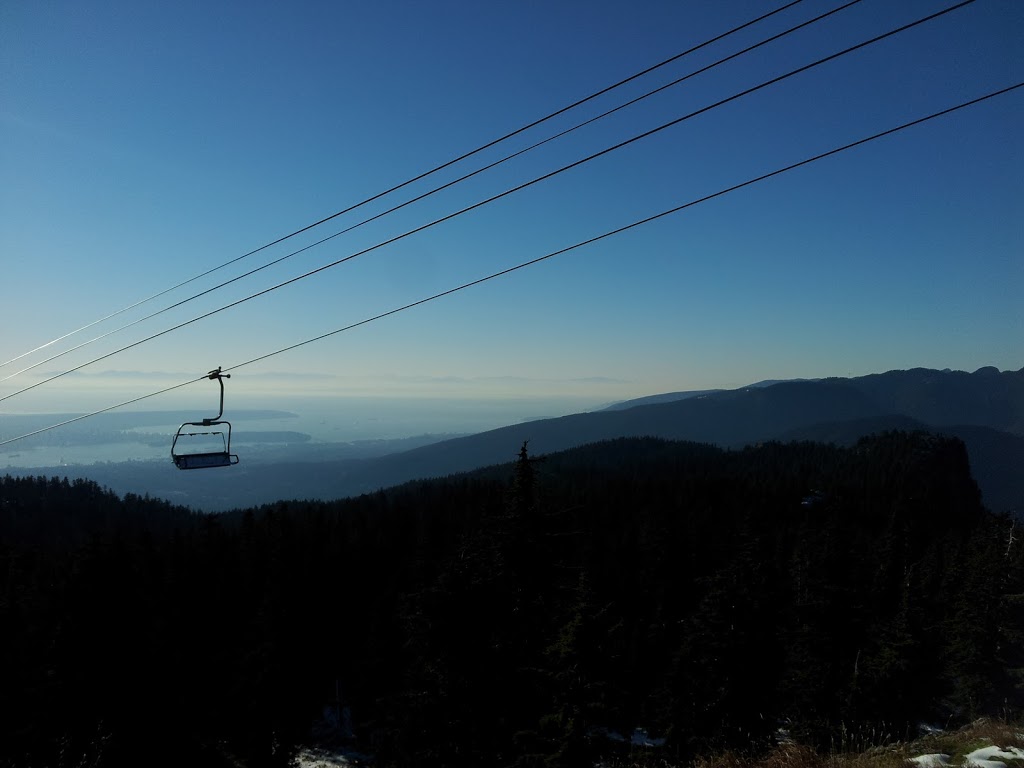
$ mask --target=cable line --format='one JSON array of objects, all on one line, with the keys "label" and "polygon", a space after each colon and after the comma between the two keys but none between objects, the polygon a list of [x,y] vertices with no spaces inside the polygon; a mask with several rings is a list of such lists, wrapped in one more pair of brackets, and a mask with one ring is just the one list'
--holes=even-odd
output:
[{"label": "cable line", "polygon": [[59,423],[52,425],[0,442],[0,446],[6,445],[16,441],[31,437],[117,409],[181,388],[209,378],[209,374],[151,393],[114,405],[69,419]]},{"label": "cable line", "polygon": [[366,205],[445,169],[522,133],[648,74],[675,61],[769,18],[798,4],[804,0],[792,0],[782,6],[746,22],[608,86],[534,121],[405,181],[319,220],[183,281],[177,284],[62,335],[33,349],[0,363],[1,368],[69,337],[153,300],[235,263],[288,240],[336,218]]},{"label": "cable line", "polygon": [[682,122],[808,70],[971,4],[977,0],[964,0],[957,4],[825,57],[680,117],[534,179],[398,235],[357,252],[302,274],[156,333],[16,391],[0,397],[1,402],[74,372],[177,330],[324,271],[415,234],[529,187],[657,133]]},{"label": "cable line", "polygon": [[416,301],[346,326],[227,368],[224,371],[232,371],[352,329],[498,278],[569,252],[671,215],[703,203],[870,142],[1004,94],[1024,86],[1022,82],[974,99],[816,155],[707,195],[569,246]]},{"label": "cable line", "polygon": [[[577,243],[444,291],[269,353],[223,369],[227,373],[390,316],[498,278],[638,227],[810,164],[932,120],[1024,87],[1024,81],[987,94],[821,153],[731,186],[645,218]],[[208,373],[198,378],[143,396],[0,442],[0,447],[42,433],[207,379]]]},{"label": "cable line", "polygon": [[667,89],[680,84],[692,78],[844,10],[863,1],[850,0],[844,4],[709,64],[604,112],[444,184],[305,246],[219,284],[55,354],[0,378],[0,382],[4,382],[162,314],[259,272],[408,206],[480,174],[626,108]]}]

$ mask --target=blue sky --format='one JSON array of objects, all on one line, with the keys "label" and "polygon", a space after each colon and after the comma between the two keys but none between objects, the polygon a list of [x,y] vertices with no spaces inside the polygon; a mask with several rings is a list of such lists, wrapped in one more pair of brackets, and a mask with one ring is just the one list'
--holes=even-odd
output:
[{"label": "blue sky", "polygon": [[[780,3],[574,2],[34,3],[15,0],[0,5],[0,356],[5,360],[369,197],[775,7]],[[759,379],[863,374],[908,366],[1016,369],[1024,365],[1024,95],[1023,89],[463,292],[237,371],[231,390],[286,409],[290,397],[359,395],[474,398],[557,397],[597,403],[672,390],[739,386]],[[1,403],[0,411],[96,409],[253,358],[539,256],[859,138],[1024,80],[1024,5],[1017,0],[982,1],[714,110],[516,194]],[[202,298],[0,384],[9,392],[465,207],[780,74],[944,7],[950,2],[865,0],[852,8],[461,184]],[[404,201],[837,5],[806,0],[781,14],[422,182],[47,349],[51,354],[166,306]]]}]

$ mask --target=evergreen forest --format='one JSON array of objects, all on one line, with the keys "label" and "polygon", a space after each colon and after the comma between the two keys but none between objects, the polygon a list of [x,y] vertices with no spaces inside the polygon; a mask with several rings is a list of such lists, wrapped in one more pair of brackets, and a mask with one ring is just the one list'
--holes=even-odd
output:
[{"label": "evergreen forest", "polygon": [[645,438],[606,441],[547,456],[531,456],[528,444],[509,446],[509,464],[331,502],[289,501],[209,515],[133,494],[121,498],[86,480],[8,477],[0,480],[0,765],[21,768],[44,766],[287,766],[304,744],[344,748],[384,766],[584,766],[624,758],[677,765],[724,748],[756,756],[785,735],[810,745],[834,745],[845,730],[882,723],[894,733],[913,732],[922,723],[957,724],[985,714],[1016,718],[1024,707],[1024,541],[1019,522],[984,509],[962,442],[921,432],[889,432],[845,448],[815,443],[765,443],[739,450]]}]

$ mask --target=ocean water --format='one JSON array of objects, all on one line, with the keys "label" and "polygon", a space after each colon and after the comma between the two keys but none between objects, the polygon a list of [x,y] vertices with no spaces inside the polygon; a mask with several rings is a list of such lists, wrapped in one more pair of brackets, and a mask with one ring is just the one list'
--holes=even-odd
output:
[{"label": "ocean water", "polygon": [[[521,422],[578,413],[605,405],[581,398],[546,398],[536,397],[498,400],[385,398],[309,398],[239,401],[234,417],[228,408],[223,417],[231,422],[233,446],[261,444],[247,434],[291,432],[309,435],[312,442],[341,443],[431,435],[473,434]],[[119,412],[116,423],[101,416],[47,432],[44,437],[32,438],[0,447],[0,467],[25,468],[133,461],[168,460],[172,438],[181,423],[176,419],[201,420],[205,413],[190,414],[174,412]],[[66,415],[49,417],[42,415],[32,417],[0,417],[0,436],[10,436],[24,429],[33,429],[65,419]],[[133,434],[145,435],[145,442],[131,439]],[[271,414],[253,414],[256,409],[275,411]],[[267,445],[281,445],[268,440]]]}]

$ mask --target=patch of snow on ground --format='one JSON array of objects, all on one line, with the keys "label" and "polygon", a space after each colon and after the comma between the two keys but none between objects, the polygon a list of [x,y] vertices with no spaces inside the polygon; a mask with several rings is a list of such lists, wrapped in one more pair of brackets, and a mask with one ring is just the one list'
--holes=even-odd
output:
[{"label": "patch of snow on ground", "polygon": [[950,755],[941,753],[921,755],[913,758],[909,761],[923,768],[944,768],[951,765],[950,759]]},{"label": "patch of snow on ground", "polygon": [[646,729],[640,728],[636,728],[631,737],[631,744],[635,746],[656,747],[664,746],[666,739],[660,738],[650,737]]},{"label": "patch of snow on ground", "polygon": [[619,732],[614,730],[609,730],[601,728],[594,731],[602,734],[610,740],[623,743],[627,742],[634,746],[653,747],[661,747],[666,743],[666,739],[662,737],[651,737],[645,728],[636,728],[628,738]]},{"label": "patch of snow on ground", "polygon": [[354,764],[343,756],[327,752],[323,750],[306,748],[300,751],[295,757],[297,768],[350,768]]},{"label": "patch of snow on ground", "polygon": [[964,762],[965,766],[973,766],[977,768],[1007,768],[1006,763],[992,758],[1001,758],[1011,760],[1024,760],[1024,750],[1014,747],[1003,749],[997,746],[990,746],[972,752],[965,756]]}]

